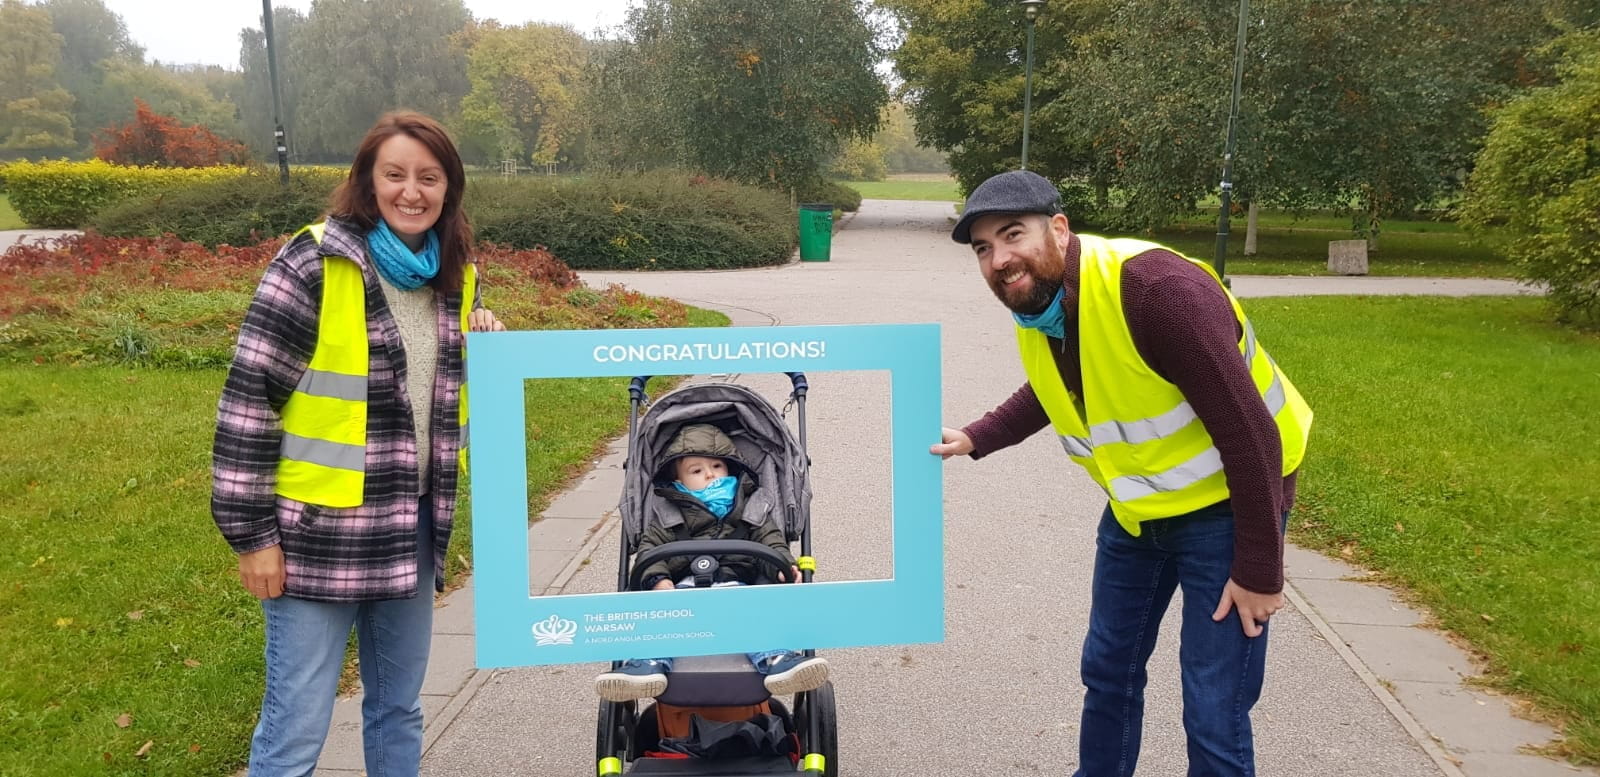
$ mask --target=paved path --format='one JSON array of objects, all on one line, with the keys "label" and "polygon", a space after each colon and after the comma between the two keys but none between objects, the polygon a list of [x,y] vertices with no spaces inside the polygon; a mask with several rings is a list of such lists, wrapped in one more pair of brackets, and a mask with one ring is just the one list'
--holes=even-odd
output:
[{"label": "paved path", "polygon": [[[939,644],[828,651],[840,699],[841,769],[845,775],[888,777],[899,775],[1068,774],[1075,760],[1081,692],[1076,670],[1086,619],[1094,527],[1104,499],[1086,477],[1065,465],[1054,442],[1041,436],[983,462],[953,461],[945,467],[946,640]],[[1260,771],[1267,775],[1437,777],[1592,775],[1517,750],[1548,741],[1551,731],[1511,716],[1507,704],[1461,683],[1473,670],[1466,656],[1420,625],[1423,617],[1380,588],[1351,581],[1362,573],[1316,554],[1289,549],[1290,608],[1274,619],[1266,692],[1255,714]],[[590,284],[616,283],[727,311],[738,326],[934,321],[943,324],[945,420],[961,424],[990,409],[1023,382],[1008,320],[980,279],[969,253],[947,240],[949,204],[868,200],[835,238],[832,261],[753,271],[643,274],[584,273]],[[435,629],[435,657],[424,692],[428,721],[424,775],[592,775],[596,701],[591,681],[600,664],[480,671],[473,669],[471,585],[442,601]],[[808,417],[814,463],[816,552],[826,579],[869,579],[888,575],[887,380],[876,373],[812,373]],[[612,590],[618,539],[612,510],[620,492],[620,449],[616,446],[529,530],[536,591],[578,593]],[[1184,773],[1174,602],[1152,665],[1141,775]],[[1525,293],[1514,284],[1494,281],[1239,277],[1233,282],[1241,296],[1314,293],[1452,294]],[[351,777],[360,773],[359,701],[341,700],[319,775]],[[732,376],[780,402],[786,381],[767,375]],[[1018,531],[1031,532],[1040,541],[1018,542]]]}]

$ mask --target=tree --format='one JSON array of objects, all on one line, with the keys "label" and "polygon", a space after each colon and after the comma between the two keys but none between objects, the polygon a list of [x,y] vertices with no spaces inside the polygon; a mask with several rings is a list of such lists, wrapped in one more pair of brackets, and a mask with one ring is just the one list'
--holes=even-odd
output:
[{"label": "tree", "polygon": [[160,165],[180,167],[198,167],[245,162],[246,150],[242,144],[220,138],[204,127],[197,125],[185,125],[171,117],[156,113],[144,101],[136,99],[135,119],[122,127],[111,127],[97,134],[95,152],[98,158],[117,164],[132,165]]},{"label": "tree", "polygon": [[1462,221],[1480,234],[1501,229],[1519,272],[1525,280],[1545,285],[1561,321],[1600,329],[1600,153],[1596,153],[1596,139],[1600,137],[1600,30],[1565,36],[1546,50],[1559,54],[1556,85],[1534,88],[1495,112],[1492,128],[1472,174]]},{"label": "tree", "polygon": [[[450,123],[468,89],[465,52],[451,41],[472,19],[462,0],[392,0],[380,3],[357,0],[318,0],[307,17],[286,9],[275,9],[274,30],[286,133],[295,157],[309,161],[342,161],[350,158],[363,134],[386,111],[403,108],[419,111]],[[241,32],[241,65],[245,71],[241,117],[251,143],[264,152],[272,148],[272,103],[264,37],[260,30],[247,28]]]},{"label": "tree", "polygon": [[380,3],[357,0],[318,0],[298,36],[296,59],[301,82],[294,124],[304,153],[317,160],[348,160],[364,133],[384,112],[405,107],[448,121],[468,91],[465,53],[450,42],[453,35],[466,27],[472,17],[461,0],[392,0]]},{"label": "tree", "polygon": [[571,162],[583,130],[582,117],[578,109],[587,55],[585,40],[568,27],[538,24],[504,27],[491,22],[461,35],[468,52],[468,78],[472,88],[461,103],[462,145],[491,160],[516,159],[526,163]]},{"label": "tree", "polygon": [[[881,56],[877,30],[867,21],[868,6],[855,0],[773,0],[755,4],[737,0],[649,0],[633,9],[625,26],[633,51],[613,59],[613,75],[655,74],[630,83],[612,77],[606,88],[629,91],[630,96],[605,98],[649,109],[679,142],[666,147],[682,155],[679,161],[718,177],[784,187],[803,187],[819,181],[828,160],[851,138],[870,138],[879,126],[888,91],[872,69]],[[602,129],[599,135],[619,142],[619,133]]]},{"label": "tree", "polygon": [[918,141],[916,130],[909,108],[905,102],[897,100],[890,103],[883,126],[876,139],[883,148],[885,165],[888,173],[948,173],[950,168],[943,155],[938,150],[922,144]]},{"label": "tree", "polygon": [[49,14],[53,28],[64,39],[58,75],[63,88],[76,97],[73,114],[77,146],[88,147],[93,129],[128,120],[133,114],[132,95],[115,88],[106,89],[106,66],[138,66],[144,63],[144,51],[130,37],[123,19],[100,0],[47,0],[38,6]]},{"label": "tree", "polygon": [[[239,120],[242,136],[256,158],[275,159],[274,108],[264,30],[258,27],[242,29],[240,63],[243,79],[239,89]],[[300,158],[305,147],[300,135],[297,121],[303,70],[301,63],[302,37],[308,19],[296,9],[274,6],[273,11],[274,49],[278,65],[281,117],[291,158]]]},{"label": "tree", "polygon": [[24,5],[18,0],[3,0],[0,4],[0,151],[10,155],[43,155],[63,152],[74,144],[70,111],[74,100],[59,84],[55,74],[61,55],[62,37],[52,29],[49,16],[42,10]]},{"label": "tree", "polygon": [[[1360,230],[1374,235],[1381,219],[1432,202],[1456,189],[1485,128],[1478,110],[1505,97],[1510,87],[1540,78],[1521,56],[1568,19],[1597,13],[1570,0],[1509,4],[1488,0],[1259,0],[1251,5],[1250,39],[1234,173],[1241,204],[1257,201],[1281,206],[1352,208]],[[1233,0],[1061,0],[1053,1],[1038,21],[1030,167],[1065,185],[1091,188],[1101,211],[1111,205],[1124,227],[1159,227],[1217,190],[1229,102],[1237,7]],[[1010,4],[941,0],[887,0],[905,24],[906,40],[896,57],[923,141],[950,153],[951,166],[967,189],[994,172],[1015,167],[1020,149],[1024,33],[1021,13]]]}]

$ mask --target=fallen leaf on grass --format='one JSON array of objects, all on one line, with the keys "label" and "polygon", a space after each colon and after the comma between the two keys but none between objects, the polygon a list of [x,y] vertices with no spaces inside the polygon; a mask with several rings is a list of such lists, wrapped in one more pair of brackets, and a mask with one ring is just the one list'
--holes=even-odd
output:
[{"label": "fallen leaf on grass", "polygon": [[64,628],[71,625],[73,623],[73,619],[69,617],[65,617],[59,618],[55,621],[55,626],[58,628]]},{"label": "fallen leaf on grass", "polygon": [[115,725],[119,728],[125,729],[132,725],[132,717],[127,713],[122,713],[115,720]]},{"label": "fallen leaf on grass", "polygon": [[1567,654],[1576,654],[1582,652],[1583,646],[1579,644],[1571,643],[1563,643],[1558,649],[1559,652]]},{"label": "fallen leaf on grass", "polygon": [[1404,533],[1405,529],[1402,523],[1396,522],[1395,526],[1395,530],[1399,533]]},{"label": "fallen leaf on grass", "polygon": [[188,749],[190,753],[199,753],[202,749],[198,742],[190,745]]},{"label": "fallen leaf on grass", "polygon": [[1486,622],[1491,623],[1495,621],[1494,617],[1490,615],[1485,613],[1486,614],[1480,614],[1480,618]]},{"label": "fallen leaf on grass", "polygon": [[196,668],[202,665],[200,661],[191,658],[189,659],[184,659],[183,664],[187,667],[192,668]]},{"label": "fallen leaf on grass", "polygon": [[131,620],[141,620],[144,614],[143,609],[127,612],[126,617]]},{"label": "fallen leaf on grass", "polygon": [[140,758],[144,758],[149,752],[153,746],[153,740],[149,740],[137,750],[134,757]]},{"label": "fallen leaf on grass", "polygon": [[103,752],[102,757],[103,761],[108,764],[112,763],[113,757],[111,753],[107,752]]}]

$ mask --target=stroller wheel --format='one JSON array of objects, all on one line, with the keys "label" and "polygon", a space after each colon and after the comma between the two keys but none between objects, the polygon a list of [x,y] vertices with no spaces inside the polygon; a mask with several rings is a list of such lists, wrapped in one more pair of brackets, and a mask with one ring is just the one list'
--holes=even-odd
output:
[{"label": "stroller wheel", "polygon": [[[833,685],[830,681],[813,690],[796,695],[794,720],[803,750],[801,766],[803,770],[810,755],[819,755],[824,759],[822,777],[835,777],[839,774],[838,757],[838,729]],[[815,710],[815,729],[812,728],[812,715]]]},{"label": "stroller wheel", "polygon": [[627,759],[629,755],[630,734],[634,724],[634,703],[600,701],[597,717],[596,762],[609,758]]}]

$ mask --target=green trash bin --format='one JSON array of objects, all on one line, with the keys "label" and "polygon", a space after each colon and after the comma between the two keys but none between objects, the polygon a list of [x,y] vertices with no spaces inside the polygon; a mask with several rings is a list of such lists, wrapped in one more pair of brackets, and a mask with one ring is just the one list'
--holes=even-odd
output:
[{"label": "green trash bin", "polygon": [[832,220],[833,208],[832,204],[814,203],[800,204],[799,217],[799,237],[800,257],[801,261],[829,261],[831,252]]}]

